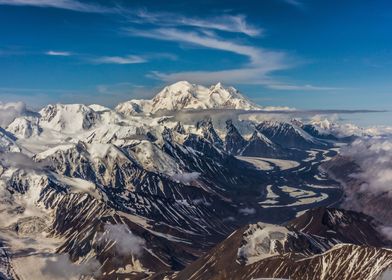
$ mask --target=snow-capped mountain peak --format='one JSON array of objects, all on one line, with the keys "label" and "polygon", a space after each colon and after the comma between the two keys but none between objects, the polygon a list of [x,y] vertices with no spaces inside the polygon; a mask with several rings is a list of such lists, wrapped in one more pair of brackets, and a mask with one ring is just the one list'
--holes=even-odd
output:
[{"label": "snow-capped mountain peak", "polygon": [[172,84],[165,87],[164,88],[161,92],[157,94],[157,96],[161,93],[162,93],[166,90],[168,90],[170,92],[184,92],[189,91],[198,86],[187,81],[179,81],[177,82]]},{"label": "snow-capped mountain peak", "polygon": [[204,88],[204,87],[191,84],[188,82],[183,81],[167,86],[155,96],[152,100],[152,113],[156,112],[160,110],[176,111],[181,109],[190,108],[203,108],[202,104],[206,103],[206,100],[208,96],[208,89]]},{"label": "snow-capped mountain peak", "polygon": [[116,108],[117,111],[126,115],[131,115],[137,113],[155,113],[159,111],[177,111],[185,109],[187,110],[204,109],[241,109],[245,110],[260,109],[260,107],[254,104],[242,95],[240,94],[238,90],[232,87],[225,88],[220,82],[208,88],[200,85],[192,84],[186,81],[180,81],[165,87],[151,100],[131,100],[118,105]]},{"label": "snow-capped mountain peak", "polygon": [[225,88],[220,82],[215,85],[210,87],[210,99],[213,100],[217,103],[223,103],[224,107],[236,109],[246,109],[244,110],[252,109],[256,109],[259,107],[248,100],[234,87]]}]

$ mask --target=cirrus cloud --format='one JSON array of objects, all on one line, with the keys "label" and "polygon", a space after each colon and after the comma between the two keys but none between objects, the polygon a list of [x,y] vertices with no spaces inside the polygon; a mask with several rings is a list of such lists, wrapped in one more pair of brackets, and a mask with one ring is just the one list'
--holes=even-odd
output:
[{"label": "cirrus cloud", "polygon": [[90,3],[85,3],[80,1],[74,0],[0,0],[0,5],[21,6],[28,6],[44,8],[53,8],[69,10],[80,12],[95,13],[111,13],[116,12],[114,8],[107,7],[96,4]]},{"label": "cirrus cloud", "polygon": [[127,56],[105,56],[94,59],[93,62],[99,64],[136,64],[148,62],[147,61],[145,58],[139,56],[133,55],[129,55]]},{"label": "cirrus cloud", "polygon": [[72,54],[71,52],[65,51],[56,51],[50,50],[44,53],[49,56],[71,56]]}]

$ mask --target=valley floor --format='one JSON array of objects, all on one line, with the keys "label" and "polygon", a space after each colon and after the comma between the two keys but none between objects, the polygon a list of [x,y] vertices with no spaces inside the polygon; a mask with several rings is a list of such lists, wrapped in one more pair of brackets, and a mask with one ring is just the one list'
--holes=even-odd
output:
[{"label": "valley floor", "polygon": [[321,165],[337,154],[336,148],[322,150],[322,149],[308,150],[309,157],[299,161],[267,158],[249,157],[238,156],[237,158],[251,164],[257,169],[263,170],[267,172],[267,181],[262,183],[260,197],[256,198],[258,206],[262,208],[261,217],[257,217],[256,220],[272,223],[283,223],[303,213],[307,210],[319,207],[331,207],[339,205],[343,197],[343,191],[340,183],[332,179],[322,170]]}]

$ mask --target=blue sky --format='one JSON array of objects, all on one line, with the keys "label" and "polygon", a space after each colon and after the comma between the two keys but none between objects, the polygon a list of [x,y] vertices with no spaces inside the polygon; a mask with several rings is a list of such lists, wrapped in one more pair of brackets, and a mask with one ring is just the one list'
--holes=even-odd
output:
[{"label": "blue sky", "polygon": [[392,110],[392,4],[388,1],[347,0],[343,1],[270,0],[256,1],[123,1],[33,0],[0,0],[0,101],[22,100],[33,106],[38,106],[51,102],[99,103],[112,106],[121,101],[133,98],[149,98],[164,85],[179,80],[209,85],[219,81],[236,87],[253,100],[262,105],[279,105],[307,109],[381,109]]}]

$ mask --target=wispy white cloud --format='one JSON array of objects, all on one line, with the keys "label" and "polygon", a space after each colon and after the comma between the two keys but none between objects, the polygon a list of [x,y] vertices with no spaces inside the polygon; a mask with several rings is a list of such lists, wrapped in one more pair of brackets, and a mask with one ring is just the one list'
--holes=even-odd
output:
[{"label": "wispy white cloud", "polygon": [[126,64],[135,64],[144,63],[148,61],[144,58],[139,56],[133,55],[129,55],[127,56],[105,56],[96,58],[92,60],[93,63],[102,64],[119,64],[123,65]]},{"label": "wispy white cloud", "polygon": [[15,118],[20,116],[24,114],[27,111],[26,106],[23,102],[16,102],[4,103],[0,102],[0,127],[5,127],[11,123]]},{"label": "wispy white cloud", "polygon": [[216,71],[189,71],[173,73],[152,72],[149,76],[168,82],[174,82],[180,80],[186,80],[203,84],[209,84],[216,81],[220,81],[226,83],[257,83],[262,84],[267,83],[271,80],[267,76],[268,73],[276,70],[286,69],[290,67],[284,53],[265,50],[248,45],[226,40],[219,37],[213,33],[188,32],[173,28],[158,28],[156,29],[143,31],[143,30],[128,29],[128,34],[132,36],[140,36],[159,40],[163,40],[184,43],[200,47],[220,50],[240,55],[247,57],[249,61],[246,66],[241,68]]},{"label": "wispy white cloud", "polygon": [[196,172],[192,172],[190,173],[177,173],[173,175],[172,174],[172,179],[183,184],[187,185],[198,179],[200,175],[200,173]]},{"label": "wispy white cloud", "polygon": [[163,73],[159,71],[153,71],[147,76],[167,82],[174,82],[180,80],[185,80],[202,84],[210,84],[218,81],[231,84],[258,84],[276,90],[289,90],[294,91],[305,90],[309,91],[332,90],[341,89],[334,87],[325,87],[310,85],[304,85],[286,84],[272,77],[271,74],[276,71],[289,69],[294,67],[299,63],[289,57],[285,52],[268,50],[250,45],[245,44],[231,40],[223,39],[213,32],[184,31],[177,28],[158,28],[147,30],[137,30],[129,28],[127,31],[130,36],[137,36],[161,40],[188,44],[200,47],[214,49],[229,52],[247,57],[249,62],[237,68],[212,71],[187,71],[167,73]]},{"label": "wispy white cloud", "polygon": [[298,0],[284,0],[284,2],[290,5],[294,6],[298,8],[302,8],[300,9],[304,8],[304,6],[303,2],[302,2]]},{"label": "wispy white cloud", "polygon": [[186,80],[195,83],[207,85],[219,81],[226,84],[258,84],[263,85],[267,84],[271,82],[271,78],[268,77],[267,74],[270,70],[264,68],[258,67],[260,68],[245,68],[233,69],[217,71],[191,71],[168,73],[156,72],[152,72],[147,76],[149,77],[161,80],[167,83],[175,82],[181,80]]},{"label": "wispy white cloud", "polygon": [[267,85],[268,88],[278,90],[283,90],[302,91],[313,91],[334,90],[340,90],[344,88],[334,87],[327,87],[308,85],[310,84],[304,85],[295,85],[279,83],[273,84],[275,83],[272,83]]},{"label": "wispy white cloud", "polygon": [[193,27],[245,34],[249,36],[258,36],[263,33],[263,29],[252,25],[248,23],[244,15],[222,15],[215,17],[200,19],[202,18],[186,17],[178,14],[159,12],[151,12],[144,9],[131,10],[118,5],[112,6],[105,6],[91,2],[88,3],[76,0],[0,0],[0,5],[25,6],[29,6],[45,8],[54,8],[70,10],[78,12],[108,14],[117,14],[125,17],[130,21],[138,23],[148,23],[160,26],[170,26],[174,27],[185,26]]},{"label": "wispy white cloud", "polygon": [[50,50],[44,53],[47,55],[52,56],[71,56],[72,54],[71,52],[63,51],[56,51]]},{"label": "wispy white cloud", "polygon": [[244,15],[222,15],[217,17],[203,18],[204,19],[198,18],[186,17],[181,15],[170,13],[155,13],[145,10],[138,10],[131,20],[140,23],[151,23],[159,26],[172,27],[178,27],[185,26],[206,29],[245,34],[252,37],[262,35],[264,31],[262,28],[254,26],[248,23]]},{"label": "wispy white cloud", "polygon": [[112,243],[114,248],[118,254],[122,257],[131,256],[129,255],[137,256],[141,256],[143,253],[145,244],[145,240],[138,236],[132,233],[126,224],[105,224],[104,228],[105,230],[98,238],[98,243],[107,244]]},{"label": "wispy white cloud", "polygon": [[[117,64],[121,65],[132,64],[146,63],[149,59],[145,56],[132,55],[120,56],[95,56],[88,54],[79,54],[66,51],[56,51],[50,50],[45,52],[45,55],[51,56],[55,56],[64,57],[74,56],[85,62],[95,64]],[[168,54],[157,54],[147,57],[170,59],[175,59],[175,56]]]},{"label": "wispy white cloud", "polygon": [[96,13],[114,13],[118,9],[111,7],[107,7],[96,4],[90,3],[86,3],[75,0],[0,0],[0,5],[24,6],[29,6],[45,8],[54,8],[70,10],[79,12]]},{"label": "wispy white cloud", "polygon": [[131,28],[126,31],[132,36],[137,36],[161,40],[180,42],[208,48],[226,51],[234,53],[248,57],[251,64],[256,65],[271,63],[273,60],[276,65],[278,61],[283,63],[284,52],[279,52],[265,51],[259,48],[230,41],[219,38],[217,35],[211,33],[207,34],[193,31],[188,32],[173,28],[158,28],[150,30],[138,30]]}]

